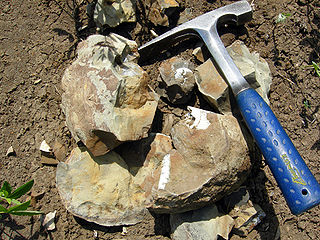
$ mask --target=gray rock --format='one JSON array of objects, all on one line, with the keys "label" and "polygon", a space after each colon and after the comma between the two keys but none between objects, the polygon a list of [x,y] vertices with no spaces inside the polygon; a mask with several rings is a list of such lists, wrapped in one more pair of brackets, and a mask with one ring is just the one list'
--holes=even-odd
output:
[{"label": "gray rock", "polygon": [[271,72],[267,62],[262,58],[261,58],[257,52],[250,53],[249,49],[245,45],[244,43],[238,40],[239,41],[234,42],[231,46],[227,47],[227,51],[228,51],[231,57],[243,75],[253,88],[257,89],[256,90],[269,105],[268,95],[272,81]]},{"label": "gray rock", "polygon": [[193,72],[194,66],[191,62],[181,59],[177,57],[174,57],[161,63],[159,70],[160,72],[159,80],[160,82],[159,87],[157,91],[160,95],[167,98],[171,103],[176,104],[182,104],[187,102],[190,98],[193,89],[195,85],[195,78]]},{"label": "gray rock", "polygon": [[169,26],[169,18],[176,10],[179,6],[178,2],[174,0],[145,0],[145,4],[148,10],[147,9],[147,14],[148,18],[154,25]]},{"label": "gray rock", "polygon": [[129,225],[138,223],[144,218],[147,213],[144,202],[145,200],[144,193],[140,187],[133,182],[133,176],[129,171],[127,164],[116,152],[110,152],[104,156],[94,157],[84,148],[75,148],[65,163],[61,162],[57,167],[56,180],[57,187],[64,204],[68,210],[74,215],[89,221],[105,226]]},{"label": "gray rock", "polygon": [[228,239],[228,236],[231,231],[234,224],[233,218],[228,215],[220,213],[216,205],[212,205],[198,210],[177,214],[172,214],[170,217],[170,222],[173,240],[216,240],[219,236],[225,239]]},{"label": "gray rock", "polygon": [[103,155],[117,146],[122,142],[141,139],[147,136],[148,131],[151,126],[159,98],[147,85],[148,77],[145,71],[136,63],[138,58],[137,48],[137,44],[116,34],[111,34],[107,36],[97,35],[92,35],[86,40],[80,43],[78,47],[78,57],[69,68],[67,68],[62,79],[62,87],[64,91],[61,106],[66,116],[67,125],[73,136],[76,141],[82,141],[95,156]]},{"label": "gray rock", "polygon": [[135,22],[136,20],[135,10],[136,6],[136,0],[98,0],[94,11],[94,20],[99,28],[102,28],[103,26],[114,27],[118,26],[120,23],[125,22]]}]

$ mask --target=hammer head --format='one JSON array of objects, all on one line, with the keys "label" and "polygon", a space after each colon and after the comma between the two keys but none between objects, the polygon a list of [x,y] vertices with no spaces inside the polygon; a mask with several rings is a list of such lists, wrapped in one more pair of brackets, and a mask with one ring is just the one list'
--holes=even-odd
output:
[{"label": "hammer head", "polygon": [[145,44],[138,49],[142,59],[144,60],[153,55],[156,49],[158,53],[159,51],[167,47],[171,44],[180,40],[187,36],[194,35],[201,37],[206,43],[204,35],[209,34],[215,37],[220,37],[217,33],[217,27],[221,24],[227,24],[232,23],[237,25],[241,25],[248,21],[252,19],[252,10],[249,3],[246,1],[240,1],[214,10],[197,17],[183,24],[178,26]]}]

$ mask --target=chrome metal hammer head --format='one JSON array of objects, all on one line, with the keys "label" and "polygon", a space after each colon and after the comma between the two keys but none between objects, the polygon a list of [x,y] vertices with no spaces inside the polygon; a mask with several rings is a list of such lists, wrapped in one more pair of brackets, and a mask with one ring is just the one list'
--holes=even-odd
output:
[{"label": "chrome metal hammer head", "polygon": [[145,59],[153,55],[156,50],[167,48],[170,43],[181,39],[191,34],[199,37],[203,40],[211,54],[218,68],[231,87],[236,96],[240,90],[250,87],[244,79],[228,54],[218,34],[217,27],[221,24],[227,24],[232,23],[237,25],[241,25],[252,19],[252,10],[250,4],[246,1],[239,1],[234,3],[217,9],[204,14],[198,17],[174,28],[140,47],[138,50],[142,58]]}]

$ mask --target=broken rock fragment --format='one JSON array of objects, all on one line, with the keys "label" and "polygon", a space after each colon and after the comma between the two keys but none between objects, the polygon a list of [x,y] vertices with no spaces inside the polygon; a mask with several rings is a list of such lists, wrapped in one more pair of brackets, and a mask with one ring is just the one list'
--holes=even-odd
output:
[{"label": "broken rock fragment", "polygon": [[96,35],[92,35],[86,40],[80,43],[77,51],[78,57],[69,68],[67,68],[62,79],[62,87],[64,91],[61,106],[66,116],[67,125],[73,136],[76,141],[82,141],[91,152],[96,156],[103,155],[117,146],[122,142],[141,139],[147,136],[148,131],[151,126],[158,102],[158,97],[147,85],[148,77],[145,71],[136,63],[138,55],[136,43],[120,36],[112,33],[108,36]]},{"label": "broken rock fragment", "polygon": [[214,240],[219,239],[219,236],[224,239],[228,239],[228,236],[231,231],[234,224],[234,220],[228,215],[219,212],[216,205],[212,205],[200,209],[183,213],[170,215],[170,222],[173,240],[196,240],[200,239],[207,240]]},{"label": "broken rock fragment", "polygon": [[[258,53],[251,53],[242,41],[236,41],[230,46],[226,48],[228,52],[243,76],[248,82],[263,98],[269,104],[268,95],[272,81],[270,70],[268,64],[264,59],[260,58]],[[231,113],[231,108],[228,95],[228,86],[214,65],[211,59],[209,59],[197,68],[196,82],[200,91],[211,105],[216,109],[222,113]],[[203,53],[200,48],[197,48],[195,52],[196,56],[201,56]]]},{"label": "broken rock fragment", "polygon": [[118,26],[120,23],[125,22],[135,22],[136,20],[135,10],[136,6],[136,0],[98,0],[95,7],[94,14],[94,20],[99,28],[104,27],[102,26],[114,27]]},{"label": "broken rock fragment", "polygon": [[146,0],[145,2],[146,10],[148,18],[154,25],[169,26],[169,17],[176,11],[179,6],[178,2],[174,0]]},{"label": "broken rock fragment", "polygon": [[138,185],[133,183],[133,176],[129,171],[128,166],[121,156],[112,151],[103,156],[98,157],[94,157],[88,152],[86,148],[75,148],[65,163],[59,163],[56,175],[56,184],[61,197],[68,211],[75,215],[88,221],[96,223],[105,226],[129,225],[138,223],[144,218],[147,211],[144,204],[144,193]]},{"label": "broken rock fragment", "polygon": [[195,85],[195,78],[193,72],[194,66],[191,62],[181,59],[177,57],[174,57],[170,59],[161,63],[159,70],[160,72],[159,80],[160,82],[157,91],[161,96],[165,97],[172,103],[177,104],[181,104],[185,103],[189,100],[192,91]]}]

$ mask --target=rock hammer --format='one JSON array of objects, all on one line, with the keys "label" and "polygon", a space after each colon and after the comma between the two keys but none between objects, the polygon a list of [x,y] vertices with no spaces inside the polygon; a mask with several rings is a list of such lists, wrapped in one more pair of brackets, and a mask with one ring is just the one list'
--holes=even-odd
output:
[{"label": "rock hammer", "polygon": [[251,88],[238,69],[225,48],[219,36],[217,27],[223,24],[230,24],[241,25],[252,19],[252,10],[250,4],[246,1],[239,1],[206,13],[178,26],[159,36],[142,46],[138,50],[143,60],[155,54],[156,50],[167,48],[172,42],[176,42],[191,34],[201,38],[206,45],[218,69],[231,88],[242,115],[250,131],[262,153],[274,176],[281,190],[292,213],[297,215],[319,204],[320,202],[320,186],[302,158],[270,108],[255,90]]}]

